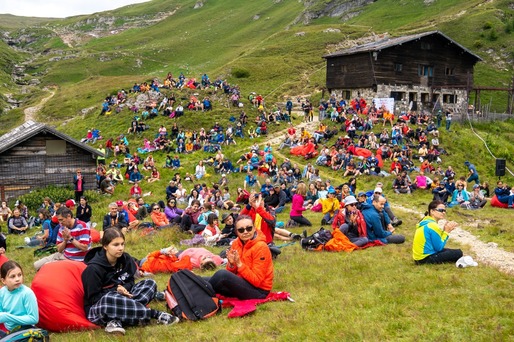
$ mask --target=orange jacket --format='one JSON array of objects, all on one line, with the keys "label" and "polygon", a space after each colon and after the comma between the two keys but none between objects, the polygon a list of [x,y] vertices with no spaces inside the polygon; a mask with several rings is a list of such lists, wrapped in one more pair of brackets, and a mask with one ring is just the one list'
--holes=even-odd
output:
[{"label": "orange jacket", "polygon": [[169,273],[176,272],[181,269],[192,269],[192,265],[190,261],[190,257],[186,256],[179,260],[175,255],[171,255],[161,254],[160,249],[149,254],[146,260],[140,268],[144,271],[154,273]]},{"label": "orange jacket", "polygon": [[324,245],[319,245],[316,249],[316,251],[326,251],[337,252],[342,251],[351,252],[359,247],[352,243],[350,241],[340,230],[336,228],[332,232],[332,238]]},{"label": "orange jacket", "polygon": [[255,237],[247,242],[243,245],[242,241],[238,238],[233,241],[231,248],[237,251],[243,266],[238,268],[235,264],[232,268],[228,263],[227,265],[227,270],[241,277],[254,286],[264,290],[271,291],[273,283],[274,270],[271,253],[265,241],[264,234],[257,230]]},{"label": "orange jacket", "polygon": [[158,227],[169,225],[169,222],[164,212],[157,211],[159,212],[152,211],[151,216],[153,223]]}]

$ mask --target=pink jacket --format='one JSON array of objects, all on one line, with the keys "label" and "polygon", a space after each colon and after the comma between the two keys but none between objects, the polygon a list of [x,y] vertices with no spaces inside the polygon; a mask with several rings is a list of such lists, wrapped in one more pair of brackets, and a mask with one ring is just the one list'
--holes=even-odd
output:
[{"label": "pink jacket", "polygon": [[294,194],[292,200],[292,205],[290,213],[290,217],[291,215],[293,217],[302,216],[302,212],[306,210],[303,206],[304,200],[303,196],[299,194]]}]

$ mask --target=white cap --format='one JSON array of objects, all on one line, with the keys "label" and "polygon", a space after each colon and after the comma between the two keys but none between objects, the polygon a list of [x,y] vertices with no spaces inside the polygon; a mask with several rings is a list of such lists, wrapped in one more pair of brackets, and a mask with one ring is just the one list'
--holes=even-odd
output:
[{"label": "white cap", "polygon": [[456,263],[456,267],[460,268],[464,268],[469,266],[473,266],[474,267],[478,266],[478,264],[476,261],[475,262],[471,256],[464,256],[459,259],[458,259]]},{"label": "white cap", "polygon": [[383,192],[382,188],[378,187],[377,186],[374,190],[374,193],[378,193],[376,192],[381,193]]}]

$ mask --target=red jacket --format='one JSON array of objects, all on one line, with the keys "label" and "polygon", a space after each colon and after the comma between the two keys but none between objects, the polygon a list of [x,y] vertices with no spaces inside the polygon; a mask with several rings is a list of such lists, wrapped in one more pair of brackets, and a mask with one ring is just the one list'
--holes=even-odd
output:
[{"label": "red jacket", "polygon": [[[359,237],[367,237],[367,232],[366,223],[362,214],[360,210],[356,210],[357,216],[356,220],[357,222],[357,228],[359,233]],[[333,220],[332,227],[335,229],[339,229],[339,228],[342,224],[346,223],[345,216],[346,218],[346,209],[340,209],[337,215],[335,216]]]},{"label": "red jacket", "polygon": [[238,238],[233,241],[231,248],[237,251],[243,266],[238,268],[235,264],[232,268],[228,263],[226,269],[244,279],[254,286],[261,289],[269,291],[272,289],[274,273],[274,270],[271,253],[265,241],[265,237],[261,232],[257,231],[253,239],[249,240],[243,245],[242,241]]},{"label": "red jacket", "polygon": [[262,218],[260,227],[256,227],[256,229],[262,231],[265,237],[265,240],[267,244],[272,242],[273,240],[275,225],[276,221],[274,217],[263,207],[259,207],[256,209],[252,207],[248,210],[249,204],[241,210],[240,215],[247,215],[251,217],[253,222],[255,222],[256,215],[259,214]]}]

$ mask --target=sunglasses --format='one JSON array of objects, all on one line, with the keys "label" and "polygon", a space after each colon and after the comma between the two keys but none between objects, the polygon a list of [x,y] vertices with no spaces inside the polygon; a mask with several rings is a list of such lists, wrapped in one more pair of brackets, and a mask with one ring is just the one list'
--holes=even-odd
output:
[{"label": "sunglasses", "polygon": [[440,208],[435,208],[434,210],[439,212],[442,213],[446,213],[446,209]]},{"label": "sunglasses", "polygon": [[252,231],[254,227],[252,226],[246,226],[248,227],[237,228],[237,232],[241,234],[243,234],[246,230],[246,232],[250,232]]},{"label": "sunglasses", "polygon": [[155,208],[152,209],[154,210],[160,210],[160,208],[159,207],[155,207]]}]

